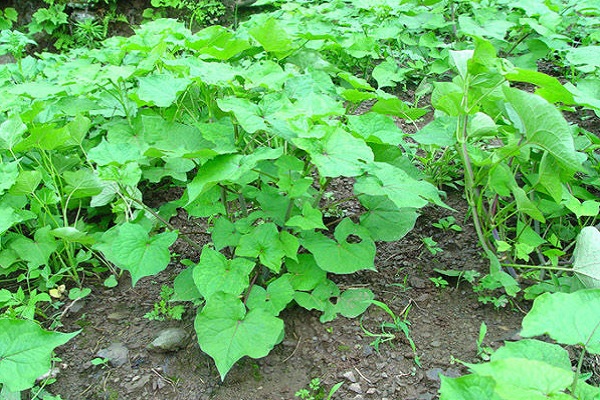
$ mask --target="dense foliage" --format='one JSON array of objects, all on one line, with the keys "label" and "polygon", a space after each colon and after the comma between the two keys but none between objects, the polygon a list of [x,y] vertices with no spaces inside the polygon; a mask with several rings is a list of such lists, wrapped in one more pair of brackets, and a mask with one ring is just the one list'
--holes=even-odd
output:
[{"label": "dense foliage", "polygon": [[[598,287],[599,267],[580,256],[573,269],[563,263],[582,228],[598,222],[598,136],[566,121],[563,114],[588,109],[600,115],[600,48],[597,27],[600,9],[593,1],[426,1],[352,0],[278,2],[262,0],[255,5],[272,5],[271,10],[256,14],[233,29],[216,25],[194,33],[175,19],[159,19],[142,25],[133,36],[107,38],[98,48],[76,48],[62,54],[24,55],[32,39],[19,31],[6,29],[0,34],[0,50],[11,53],[17,61],[0,67],[0,174],[0,275],[9,283],[0,291],[1,329],[0,378],[5,393],[28,389],[47,366],[51,350],[73,336],[42,331],[32,319],[43,317],[64,291],[72,301],[90,293],[81,283],[83,276],[100,273],[110,286],[123,271],[129,271],[134,286],[141,278],[159,273],[173,261],[169,249],[178,237],[191,241],[167,222],[180,209],[199,220],[211,243],[201,248],[200,262],[180,261],[187,266],[175,280],[172,301],[189,301],[197,310],[195,326],[201,348],[214,359],[222,378],[241,356],[263,357],[285,336],[280,314],[291,303],[321,312],[321,321],[359,316],[376,300],[368,288],[339,289],[332,275],[374,270],[375,242],[398,240],[413,228],[420,209],[430,204],[445,208],[443,188],[463,186],[483,252],[490,260],[490,273],[473,284],[483,300],[503,305],[520,291],[519,277],[535,278],[539,283],[525,290],[529,299],[545,292],[573,292],[582,287]],[[182,187],[182,196],[155,209],[148,205],[148,193]],[[46,351],[28,352],[10,345],[17,330],[29,333],[32,347],[44,341]],[[433,110],[434,120],[410,136],[397,126],[398,119],[413,125]],[[597,255],[598,239],[590,232],[578,246],[580,253]],[[329,192],[332,182],[352,186],[348,198],[333,198]],[[16,18],[7,8],[0,17],[8,29]],[[358,115],[354,111],[365,102],[374,103],[369,112]],[[577,375],[570,393],[585,399],[580,387]],[[489,385],[494,376],[472,368],[486,379],[472,378]],[[561,79],[536,71],[539,63]],[[18,363],[27,365],[28,373],[15,374]],[[413,98],[403,95],[408,87],[414,90]],[[531,328],[531,336],[545,332]]]}]

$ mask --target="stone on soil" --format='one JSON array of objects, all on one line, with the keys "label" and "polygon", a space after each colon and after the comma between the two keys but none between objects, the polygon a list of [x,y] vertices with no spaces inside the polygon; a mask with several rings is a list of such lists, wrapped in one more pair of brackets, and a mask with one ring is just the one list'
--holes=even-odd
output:
[{"label": "stone on soil", "polygon": [[97,352],[96,356],[101,358],[108,359],[111,366],[116,367],[123,365],[128,361],[129,351],[123,344],[119,342],[112,343],[108,348],[101,349]]},{"label": "stone on soil", "polygon": [[158,336],[154,340],[154,341],[147,346],[147,350],[151,350],[165,352],[176,351],[181,349],[185,347],[188,335],[186,331],[180,328],[169,328],[163,330],[159,332]]}]

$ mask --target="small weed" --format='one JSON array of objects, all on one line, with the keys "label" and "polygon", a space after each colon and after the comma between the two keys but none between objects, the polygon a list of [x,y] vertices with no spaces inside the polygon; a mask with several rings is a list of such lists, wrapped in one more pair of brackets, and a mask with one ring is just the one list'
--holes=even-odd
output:
[{"label": "small weed", "polygon": [[455,219],[452,215],[447,217],[441,218],[436,223],[432,223],[432,226],[442,230],[445,231],[454,230],[452,231],[460,232],[463,230],[461,226],[457,225]]},{"label": "small weed", "polygon": [[449,283],[444,278],[440,277],[430,277],[429,280],[438,288],[444,288],[448,287]]},{"label": "small weed", "polygon": [[161,298],[159,302],[154,304],[154,309],[143,316],[150,320],[156,320],[161,321],[168,319],[180,320],[185,310],[183,305],[170,306],[169,303],[174,293],[173,289],[163,284],[160,295]]},{"label": "small weed", "polygon": [[423,243],[426,247],[429,252],[433,255],[437,255],[439,253],[443,252],[443,249],[439,247],[437,242],[431,237],[423,237],[421,239]]},{"label": "small weed", "polygon": [[295,393],[295,397],[297,397],[303,400],[330,400],[335,392],[342,386],[343,382],[339,382],[333,386],[325,398],[325,392],[321,382],[319,378],[313,378],[308,385],[308,389],[304,388],[299,390]]},{"label": "small weed", "polygon": [[487,325],[483,321],[480,326],[479,334],[478,338],[476,342],[477,346],[477,354],[481,359],[485,361],[489,361],[490,357],[494,350],[490,347],[482,345],[487,333]]},{"label": "small weed", "polygon": [[392,346],[394,345],[390,342],[396,338],[396,332],[402,331],[413,352],[415,363],[420,367],[420,360],[417,354],[416,346],[410,334],[410,323],[408,320],[408,314],[411,308],[410,304],[403,310],[400,316],[398,316],[384,303],[375,300],[371,300],[372,304],[380,308],[388,314],[392,318],[392,322],[382,322],[380,326],[381,333],[374,333],[366,329],[363,325],[361,318],[360,325],[364,333],[368,336],[375,339],[369,344],[379,353],[379,346],[383,343],[389,342]]},{"label": "small weed", "polygon": [[100,366],[103,368],[107,367],[109,364],[109,359],[107,358],[96,357],[90,361],[92,365],[96,366]]}]

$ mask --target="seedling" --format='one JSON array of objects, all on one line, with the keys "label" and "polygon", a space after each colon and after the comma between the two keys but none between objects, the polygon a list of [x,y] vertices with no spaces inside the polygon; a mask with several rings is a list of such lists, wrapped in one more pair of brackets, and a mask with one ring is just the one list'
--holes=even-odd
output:
[{"label": "seedling", "polygon": [[440,277],[430,277],[429,280],[438,288],[445,288],[450,284],[444,278]]},{"label": "seedling", "polygon": [[310,387],[307,389],[301,389],[296,392],[294,396],[304,400],[331,400],[332,397],[343,384],[343,382],[340,382],[334,385],[329,392],[326,398],[323,386],[322,388],[322,383],[319,378],[313,378],[308,385]]},{"label": "seedling", "polygon": [[433,226],[444,231],[447,231],[452,230],[458,232],[460,232],[464,229],[455,223],[456,221],[454,217],[452,216],[447,216],[449,217],[440,218],[437,223],[432,223],[432,227]]},{"label": "seedling", "polygon": [[437,242],[431,237],[423,237],[421,240],[426,247],[429,252],[433,255],[443,252],[443,249],[439,247]]},{"label": "seedling", "polygon": [[481,359],[488,362],[493,351],[492,347],[484,346],[483,342],[487,333],[487,325],[483,322],[481,322],[478,338],[476,342],[477,348],[477,354]]},{"label": "seedling", "polygon": [[174,306],[169,303],[174,294],[174,290],[168,286],[164,285],[161,287],[160,298],[161,298],[159,302],[154,304],[153,310],[145,314],[144,317],[150,320],[156,320],[161,321],[168,319],[180,320],[182,316],[185,311],[185,307],[182,305],[176,305]]},{"label": "seedling", "polygon": [[90,361],[91,364],[95,366],[102,366],[100,367],[105,368],[109,365],[109,361],[111,361],[107,358],[96,357]]}]

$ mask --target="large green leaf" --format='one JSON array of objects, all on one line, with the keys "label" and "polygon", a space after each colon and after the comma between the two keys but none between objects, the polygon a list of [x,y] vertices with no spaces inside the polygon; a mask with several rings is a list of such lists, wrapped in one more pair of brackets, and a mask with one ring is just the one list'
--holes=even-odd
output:
[{"label": "large green leaf", "polygon": [[479,375],[492,377],[496,382],[496,392],[502,399],[519,400],[543,400],[557,396],[572,383],[573,375],[571,370],[551,365],[541,361],[522,358],[507,358],[480,364],[469,364],[469,368]]},{"label": "large green leaf", "polygon": [[526,138],[526,144],[538,146],[549,152],[561,165],[566,171],[582,171],[581,159],[575,149],[573,137],[569,125],[557,108],[539,96],[513,88],[505,87],[504,92],[510,106],[508,110],[510,118],[517,128],[522,131]]},{"label": "large green leaf", "polygon": [[235,295],[219,292],[211,296],[197,316],[194,324],[200,346],[203,351],[213,358],[222,380],[234,364],[244,356],[255,358],[265,357],[273,347],[283,339],[284,329],[283,321],[262,308],[258,308],[248,311],[240,299]]},{"label": "large green leaf", "polygon": [[600,289],[586,289],[570,293],[545,293],[535,299],[533,307],[523,320],[521,336],[526,337],[531,337],[546,334],[558,342],[564,344],[585,346],[587,351],[596,354],[600,354],[600,313]]},{"label": "large green leaf", "polygon": [[291,51],[292,50],[293,42],[288,34],[275,18],[269,17],[262,21],[262,25],[253,27],[248,30],[248,33],[261,44],[266,51],[274,53],[278,56],[282,56]]},{"label": "large green leaf", "polygon": [[169,248],[175,241],[178,235],[174,232],[166,232],[155,235],[151,237],[148,233],[142,226],[131,223],[124,223],[104,233],[101,239],[101,243],[97,244],[96,248],[100,250],[108,260],[112,262],[121,269],[128,270],[131,274],[133,287],[141,277],[153,275],[165,269],[170,261],[170,253]]},{"label": "large green leaf", "polygon": [[374,241],[393,241],[398,240],[405,236],[414,226],[418,216],[419,215],[414,208],[397,208],[394,203],[386,197],[382,196],[360,196],[360,203],[368,209],[360,218],[360,225],[368,229]]},{"label": "large green leaf", "polygon": [[[348,274],[364,269],[375,270],[374,263],[375,249],[375,245],[368,232],[365,228],[355,224],[349,219],[345,218],[339,224],[336,228],[334,234],[335,240],[331,239],[319,232],[307,232],[303,235],[301,243],[308,250],[312,253],[319,267],[326,271],[341,274]],[[356,237],[358,240],[347,241],[348,239]]]},{"label": "large green leaf", "polygon": [[441,375],[440,400],[502,400],[494,390],[496,383],[493,378],[485,376],[475,375],[467,375],[457,378],[449,378]]},{"label": "large green leaf", "polygon": [[200,260],[198,264],[193,271],[193,279],[199,292],[204,298],[208,298],[218,291],[235,295],[239,295],[249,286],[249,275],[255,265],[253,262],[244,258],[236,258],[229,260],[222,254],[210,248],[205,246],[202,252]]},{"label": "large green leaf", "polygon": [[0,383],[4,385],[12,392],[22,391],[32,387],[38,377],[49,371],[51,367],[51,356],[54,348],[64,344],[79,333],[80,331],[66,334],[62,333],[45,331],[35,322],[24,320],[1,318],[0,323]]},{"label": "large green leaf", "polygon": [[581,231],[577,239],[576,246],[573,255],[573,267],[575,274],[585,287],[592,288],[600,288],[600,233],[596,227],[584,227]]},{"label": "large green leaf", "polygon": [[372,151],[363,140],[354,137],[349,133],[341,129],[333,129],[327,133],[325,137],[316,139],[301,138],[293,139],[294,144],[308,152],[317,168],[322,176],[328,177],[349,176],[347,177],[357,176],[362,174],[366,165],[373,161],[374,157]]},{"label": "large green leaf", "polygon": [[357,178],[354,188],[355,193],[362,194],[362,193],[374,196],[386,196],[399,208],[420,208],[426,206],[430,201],[439,205],[445,206],[439,197],[438,191],[435,186],[425,181],[414,179],[401,169],[386,163],[376,162],[372,162],[366,169],[371,174]]},{"label": "large green leaf", "polygon": [[139,87],[136,93],[139,99],[146,103],[160,107],[168,107],[176,101],[178,95],[185,90],[191,81],[183,78],[177,78],[169,74],[156,74],[138,78]]}]

